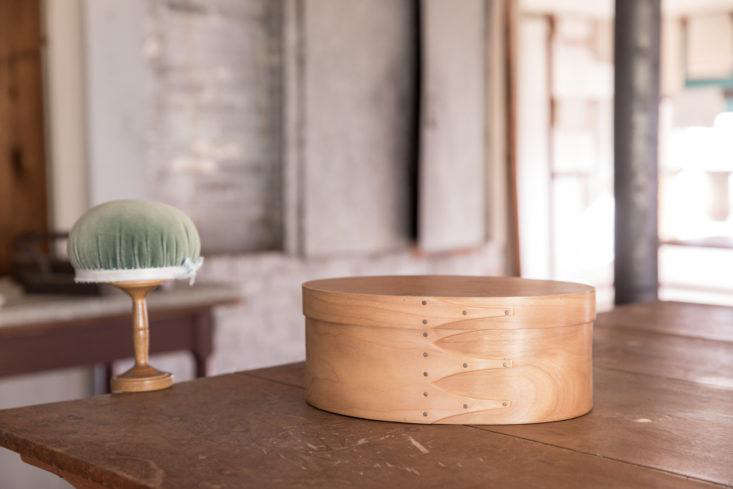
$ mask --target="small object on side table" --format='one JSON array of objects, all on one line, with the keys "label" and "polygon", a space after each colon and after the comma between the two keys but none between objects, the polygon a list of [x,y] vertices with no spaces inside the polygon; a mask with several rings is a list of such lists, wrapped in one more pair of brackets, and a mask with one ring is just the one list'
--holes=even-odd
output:
[{"label": "small object on side table", "polygon": [[200,239],[194,223],[180,210],[162,203],[138,200],[120,200],[102,204],[91,209],[78,220],[70,234],[68,244],[68,255],[75,269],[77,282],[109,283],[123,290],[131,297],[133,304],[133,337],[135,353],[135,365],[126,372],[112,379],[112,389],[113,393],[150,391],[164,389],[171,386],[173,382],[172,374],[158,370],[148,364],[149,330],[147,310],[145,298],[148,292],[166,280],[175,279],[189,279],[191,285],[203,260],[200,256]]},{"label": "small object on side table", "polygon": [[80,283],[74,281],[74,270],[68,259],[58,254],[58,249],[66,244],[69,234],[65,232],[42,233],[36,232],[29,232],[19,236],[13,241],[11,259],[11,274],[14,280],[21,285],[25,292],[29,294],[55,294],[89,296],[98,296],[103,294],[103,285],[95,283]]}]

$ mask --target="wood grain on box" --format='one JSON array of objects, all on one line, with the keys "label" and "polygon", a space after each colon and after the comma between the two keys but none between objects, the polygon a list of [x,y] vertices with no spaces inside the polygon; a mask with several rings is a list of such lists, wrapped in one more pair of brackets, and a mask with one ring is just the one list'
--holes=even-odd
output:
[{"label": "wood grain on box", "polygon": [[592,342],[594,310],[594,288],[578,284],[497,277],[420,276],[388,276],[316,280],[303,285],[303,305],[306,318],[306,397],[309,403],[325,410],[364,418],[417,423],[488,424],[544,422],[565,419],[585,414],[592,408]]}]

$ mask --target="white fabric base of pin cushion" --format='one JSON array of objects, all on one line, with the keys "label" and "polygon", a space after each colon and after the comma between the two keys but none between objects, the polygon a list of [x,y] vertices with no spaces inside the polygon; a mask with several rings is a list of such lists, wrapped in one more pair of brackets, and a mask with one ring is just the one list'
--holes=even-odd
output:
[{"label": "white fabric base of pin cushion", "polygon": [[188,259],[181,266],[159,267],[132,269],[89,270],[77,269],[75,276],[75,282],[90,283],[107,283],[133,281],[188,279],[191,285],[194,283],[197,271],[201,266],[203,262],[203,257],[199,257],[198,262],[194,262]]}]

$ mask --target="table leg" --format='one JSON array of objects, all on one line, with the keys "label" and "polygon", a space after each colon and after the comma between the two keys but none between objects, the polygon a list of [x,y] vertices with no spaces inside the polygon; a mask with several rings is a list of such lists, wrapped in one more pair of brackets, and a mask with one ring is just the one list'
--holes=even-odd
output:
[{"label": "table leg", "polygon": [[197,378],[206,377],[207,375],[207,362],[208,356],[197,354],[196,352],[192,352],[195,364],[195,375]]},{"label": "table leg", "polygon": [[209,356],[213,349],[213,312],[209,308],[207,311],[197,314],[195,318],[195,341],[194,348],[191,352],[195,362],[195,373],[196,377],[206,377],[208,373],[207,362]]},{"label": "table leg", "polygon": [[113,367],[112,362],[108,362],[94,366],[93,373],[93,391],[94,395],[105,394],[110,392],[110,384],[113,373]]}]

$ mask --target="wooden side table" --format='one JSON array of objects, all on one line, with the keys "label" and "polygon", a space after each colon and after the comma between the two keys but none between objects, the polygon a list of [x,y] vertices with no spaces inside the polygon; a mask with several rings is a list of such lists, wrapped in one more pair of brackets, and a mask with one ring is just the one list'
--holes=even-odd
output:
[{"label": "wooden side table", "polygon": [[[0,377],[67,367],[101,365],[94,385],[97,393],[109,392],[109,382],[112,372],[112,361],[131,357],[133,350],[130,326],[130,306],[128,297],[120,295],[96,297],[28,296],[0,307]],[[213,349],[213,309],[217,306],[233,304],[239,301],[237,293],[230,288],[221,286],[195,286],[191,288],[175,288],[151,293],[149,304],[152,332],[150,353],[189,351],[193,356],[196,377],[205,377],[207,373],[207,360]]]}]

